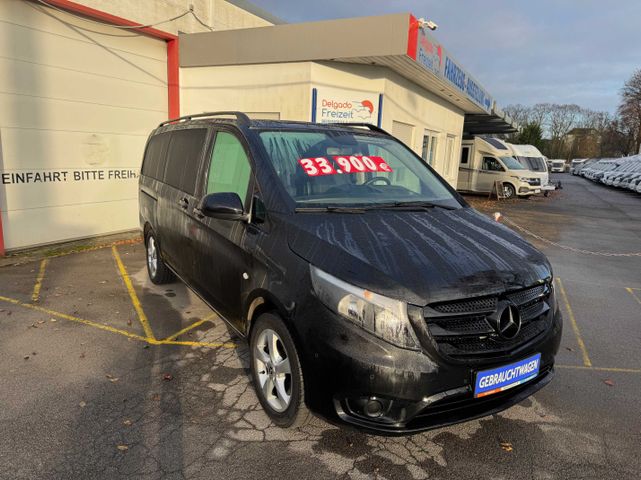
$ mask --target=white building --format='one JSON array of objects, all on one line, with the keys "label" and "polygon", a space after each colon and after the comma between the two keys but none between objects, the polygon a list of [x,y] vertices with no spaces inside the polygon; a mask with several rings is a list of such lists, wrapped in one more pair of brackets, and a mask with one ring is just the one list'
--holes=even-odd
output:
[{"label": "white building", "polygon": [[[138,227],[137,178],[147,135],[160,121],[183,114],[220,110],[242,110],[254,116],[309,121],[362,121],[378,124],[401,139],[455,185],[462,137],[478,133],[497,133],[514,128],[497,109],[490,94],[409,14],[284,25],[245,1],[201,0],[163,2],[148,0],[133,2],[46,0],[46,4],[25,0],[0,1],[0,77],[3,87],[0,99],[0,251],[130,230]],[[153,24],[181,15],[178,19],[149,28],[123,29],[132,26]],[[188,9],[193,3],[195,16]]]}]

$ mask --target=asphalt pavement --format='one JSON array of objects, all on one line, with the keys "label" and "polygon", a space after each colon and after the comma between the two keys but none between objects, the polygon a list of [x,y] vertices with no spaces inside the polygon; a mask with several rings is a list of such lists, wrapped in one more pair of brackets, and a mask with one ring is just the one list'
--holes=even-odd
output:
[{"label": "asphalt pavement", "polygon": [[547,198],[491,202],[480,196],[468,199],[488,216],[497,211],[551,258],[565,320],[564,336],[553,382],[528,400],[497,415],[415,435],[392,437],[371,435],[316,418],[302,430],[283,430],[271,424],[259,405],[249,378],[246,346],[181,283],[155,287],[146,277],[143,245],[133,242],[66,255],[61,250],[54,256],[0,269],[0,479],[67,478],[213,479],[318,478],[458,479],[463,478],[524,479],[639,479],[641,473],[641,256],[619,255],[641,252],[641,196],[608,188],[568,174],[555,175],[565,187]]}]

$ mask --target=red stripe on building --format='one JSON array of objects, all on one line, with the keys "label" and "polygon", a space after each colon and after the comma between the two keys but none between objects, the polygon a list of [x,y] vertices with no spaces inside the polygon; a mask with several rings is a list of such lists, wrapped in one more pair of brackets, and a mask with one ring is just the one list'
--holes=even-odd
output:
[{"label": "red stripe on building", "polygon": [[407,55],[412,59],[416,60],[417,54],[418,32],[419,28],[419,22],[414,16],[410,14],[409,17],[408,40],[407,49]]}]

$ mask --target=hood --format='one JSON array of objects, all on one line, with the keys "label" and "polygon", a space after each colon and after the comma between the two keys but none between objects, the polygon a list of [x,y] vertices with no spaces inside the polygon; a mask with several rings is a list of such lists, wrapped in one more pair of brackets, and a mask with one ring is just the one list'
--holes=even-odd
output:
[{"label": "hood", "polygon": [[436,208],[425,212],[377,210],[360,214],[338,213],[297,213],[286,219],[291,223],[288,240],[290,247],[296,254],[325,271],[345,281],[381,294],[422,306],[428,303],[499,293],[512,289],[526,287],[551,276],[551,268],[545,256],[511,230],[470,208],[446,210]]}]

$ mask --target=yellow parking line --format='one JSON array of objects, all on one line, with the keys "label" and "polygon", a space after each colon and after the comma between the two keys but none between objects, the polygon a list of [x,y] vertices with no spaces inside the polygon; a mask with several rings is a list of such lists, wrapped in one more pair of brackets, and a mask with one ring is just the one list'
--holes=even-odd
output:
[{"label": "yellow parking line", "polygon": [[60,318],[82,324],[102,330],[117,334],[152,345],[177,345],[216,348],[236,348],[236,344],[229,342],[199,342],[164,340],[158,340],[144,337],[131,332],[81,318],[59,312],[36,305],[22,302],[16,299],[0,296],[0,300],[8,303],[45,313],[53,317]]},{"label": "yellow parking line", "polygon": [[586,347],[579,330],[577,322],[570,304],[561,279],[557,277],[556,280],[559,286],[559,290],[563,299],[569,318],[571,325],[582,353],[584,367],[593,367],[587,351]]},{"label": "yellow parking line", "polygon": [[58,312],[36,305],[21,302],[21,301],[7,297],[0,296],[0,300],[44,313],[52,316],[87,325],[96,328],[125,336],[134,339],[142,341],[147,341],[146,338],[128,331],[116,328],[103,324],[84,319],[70,315]]},{"label": "yellow parking line", "polygon": [[33,302],[38,302],[41,288],[42,284],[45,274],[45,270],[48,263],[50,259],[43,259],[40,264],[40,268],[38,273],[31,298]]},{"label": "yellow parking line", "polygon": [[634,289],[627,287],[626,288],[626,289],[635,300],[641,305],[641,298],[635,294]]},{"label": "yellow parking line", "polygon": [[229,342],[205,342],[183,341],[159,340],[155,340],[154,344],[165,345],[173,345],[188,346],[205,347],[216,348],[220,347],[227,348],[236,348],[236,344]]},{"label": "yellow parking line", "polygon": [[174,340],[178,337],[195,328],[196,328],[206,322],[211,321],[211,318],[215,317],[215,313],[207,317],[196,322],[171,335],[167,337],[163,340]]},{"label": "yellow parking line", "polygon": [[608,367],[595,367],[591,366],[571,365],[556,365],[556,367],[565,369],[569,369],[590,370],[607,372],[626,373],[641,373],[641,369],[624,368]]},{"label": "yellow parking line", "polygon": [[156,339],[152,331],[145,313],[134,289],[133,285],[124,265],[117,250],[116,245],[112,245],[112,253],[115,260],[121,276],[124,282],[130,297],[131,301],[148,340],[155,341]]}]

